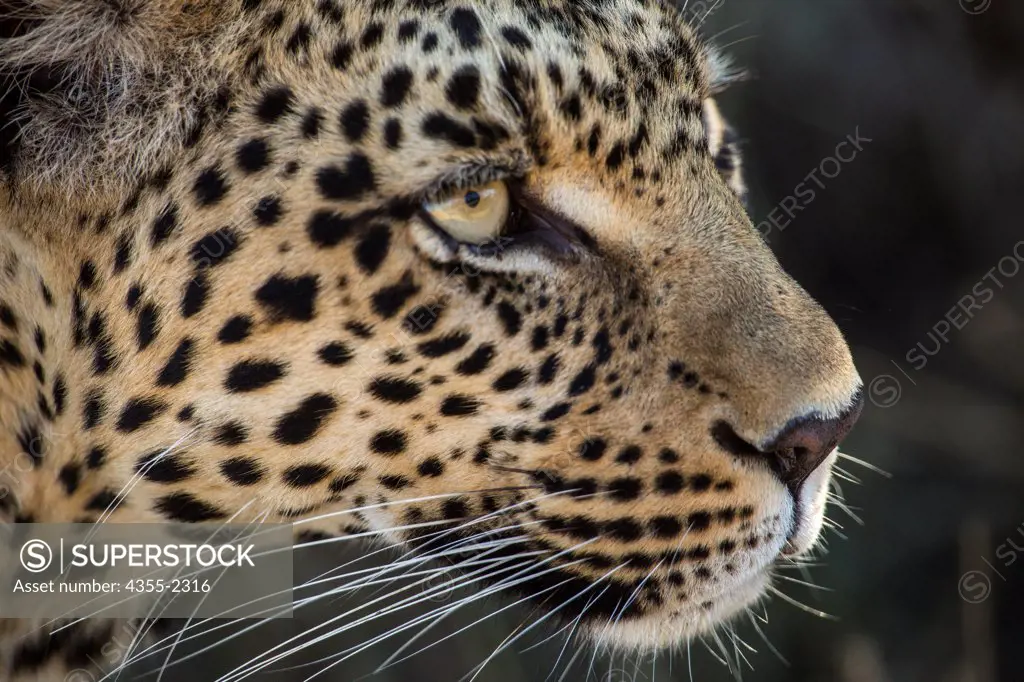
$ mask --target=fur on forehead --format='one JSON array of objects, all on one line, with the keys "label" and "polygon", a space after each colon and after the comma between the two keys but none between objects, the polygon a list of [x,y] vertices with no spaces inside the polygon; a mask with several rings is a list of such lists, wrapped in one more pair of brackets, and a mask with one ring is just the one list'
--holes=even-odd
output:
[{"label": "fur on forehead", "polygon": [[[5,131],[0,140],[0,177],[23,189],[82,199],[128,192],[137,179],[170,162],[182,151],[189,134],[217,114],[223,88],[244,75],[237,73],[245,58],[243,37],[260,35],[262,22],[277,9],[305,13],[314,21],[326,21],[322,6],[334,7],[344,23],[384,16],[389,11],[407,13],[419,6],[421,15],[443,15],[460,6],[458,2],[395,2],[395,10],[381,10],[382,3],[308,0],[308,9],[294,0],[282,5],[258,0],[4,0],[0,30],[0,124]],[[698,42],[681,17],[668,5],[620,0],[598,3],[587,0],[569,0],[522,3],[507,0],[466,3],[482,9],[481,17],[523,18],[523,29],[547,43],[557,37],[566,56],[596,42],[582,36],[599,29],[607,46],[622,53],[641,54],[652,59],[673,58],[674,44],[697,58],[690,86],[706,97],[734,78],[727,61]],[[602,30],[611,23],[623,24],[626,32]],[[558,29],[546,37],[537,29],[547,24]],[[495,34],[503,27],[484,25],[484,31]]]}]

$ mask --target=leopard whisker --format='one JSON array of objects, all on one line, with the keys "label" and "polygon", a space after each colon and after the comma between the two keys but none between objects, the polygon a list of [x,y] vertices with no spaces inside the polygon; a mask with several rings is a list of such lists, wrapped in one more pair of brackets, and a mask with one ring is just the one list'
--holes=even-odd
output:
[{"label": "leopard whisker", "polygon": [[818,617],[834,621],[839,619],[825,612],[806,605],[791,597],[772,585],[767,585],[767,591],[777,596],[784,601],[797,608]]},{"label": "leopard whisker", "polygon": [[[446,605],[415,618],[409,622],[352,649],[324,658],[320,662],[331,658],[342,657],[325,668],[321,673],[383,640],[432,618],[436,615],[470,602],[478,600],[502,590],[528,581],[556,570],[561,570],[562,566],[556,566],[537,574],[531,574],[507,584],[500,583],[478,593],[470,595],[454,605]],[[251,670],[241,672],[239,677],[231,677],[235,670],[217,681],[226,682],[230,679],[243,679],[275,662],[300,650],[335,636],[342,632],[384,615],[431,599],[433,592],[445,590],[445,585],[428,591],[417,598],[409,598],[360,620],[340,627],[319,636],[315,639],[277,655],[272,659]],[[537,564],[527,563],[524,570],[528,571],[535,568]],[[463,584],[469,586],[471,575],[463,578]],[[318,629],[323,626],[318,626],[309,630]],[[524,564],[512,567],[513,570]],[[333,617],[329,623],[338,619]]]},{"label": "leopard whisker", "polygon": [[[785,666],[789,667],[790,663],[770,641],[757,621],[760,617],[756,616],[749,607],[747,610],[747,616],[753,627],[768,648]],[[766,617],[763,621],[767,622]]]},{"label": "leopard whisker", "polygon": [[889,479],[893,478],[893,474],[869,462],[846,453],[837,451],[838,457],[859,465],[877,474]]},{"label": "leopard whisker", "polygon": [[[247,676],[262,669],[283,657],[295,653],[298,649],[294,648],[285,652],[285,654],[278,654],[269,661],[265,662],[258,667],[247,671],[245,669],[246,664],[235,669],[220,678],[218,682],[226,682],[232,679],[242,679],[236,675]],[[541,566],[545,563],[556,560],[560,556],[593,542],[595,540],[589,540],[574,547],[563,551],[535,565],[529,567]],[[310,630],[311,631],[326,627],[349,615],[350,611],[334,617]],[[406,599],[398,604],[392,606],[390,610],[375,613],[371,619],[410,605]],[[265,656],[273,651],[283,648],[297,639],[297,637],[293,637],[277,645],[260,656]],[[306,644],[306,646],[313,644],[335,635],[342,630],[341,628],[326,635],[321,635],[316,639]],[[499,584],[490,589],[480,593],[477,597],[481,597],[492,593],[498,589],[504,589]],[[392,595],[385,595],[385,596],[359,606],[354,611],[369,605],[375,602]],[[363,622],[361,619],[356,623],[345,626],[343,629],[347,629]],[[406,588],[402,588],[400,591],[414,587],[419,583],[414,583]],[[429,598],[429,596],[425,596],[413,603]],[[537,576],[534,576],[523,579],[527,580]],[[255,662],[258,658],[250,662]],[[548,570],[557,570],[557,568]]]},{"label": "leopard whisker", "polygon": [[[568,599],[549,611],[542,617],[534,622],[510,639],[503,642],[476,668],[476,672],[469,678],[468,682],[474,682],[479,675],[489,662],[527,633],[553,616],[559,611],[578,599],[599,585],[605,580],[610,579],[612,575],[626,566],[625,562],[615,567]],[[568,580],[549,589],[553,589],[569,582]]]}]

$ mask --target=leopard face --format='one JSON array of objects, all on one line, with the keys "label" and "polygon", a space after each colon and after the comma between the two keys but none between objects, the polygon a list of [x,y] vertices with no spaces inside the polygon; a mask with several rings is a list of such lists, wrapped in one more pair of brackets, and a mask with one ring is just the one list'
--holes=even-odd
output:
[{"label": "leopard face", "polygon": [[[12,111],[22,135],[7,169],[0,215],[0,385],[0,454],[8,462],[27,453],[32,463],[10,481],[9,515],[25,520],[193,521],[267,518],[330,534],[375,532],[393,543],[435,551],[439,529],[463,540],[470,559],[486,537],[496,563],[492,585],[521,570],[526,577],[511,589],[615,646],[653,648],[681,642],[716,625],[762,596],[779,557],[808,551],[820,532],[835,446],[859,414],[861,383],[842,335],[828,316],[780,267],[744,214],[737,148],[712,99],[723,78],[720,61],[669,6],[636,0],[587,2],[244,0],[226,3],[124,2],[113,19],[111,4],[76,0],[67,52],[52,58],[40,49],[69,16],[39,1],[39,20],[0,56],[20,68],[48,66],[61,84],[18,102]],[[74,91],[106,94],[106,107],[75,105]]]}]

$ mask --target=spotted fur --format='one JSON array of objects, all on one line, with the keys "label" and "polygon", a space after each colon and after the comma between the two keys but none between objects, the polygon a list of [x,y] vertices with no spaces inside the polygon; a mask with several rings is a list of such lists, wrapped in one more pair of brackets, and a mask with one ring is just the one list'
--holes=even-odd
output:
[{"label": "spotted fur", "polygon": [[[554,555],[557,570],[518,587],[549,608],[601,580],[607,587],[561,611],[598,640],[632,648],[671,645],[712,627],[760,597],[780,551],[812,546],[820,527],[831,457],[793,494],[758,450],[802,415],[838,416],[853,402],[860,383],[842,336],[823,310],[782,271],[744,214],[737,142],[713,102],[723,76],[717,59],[673,10],[652,0],[435,0],[23,0],[5,5],[11,38],[0,45],[0,65],[12,87],[2,106],[8,128],[0,212],[0,444],[6,518],[26,521],[122,521],[285,520],[382,505],[305,526],[330,535],[481,518],[519,542],[508,549]],[[496,178],[516,183],[522,204],[569,234],[559,248],[502,240],[489,250],[451,252],[421,216],[423,200]],[[62,679],[68,647],[8,636],[0,656],[6,679]],[[389,541],[416,545],[416,530],[395,530]]]}]

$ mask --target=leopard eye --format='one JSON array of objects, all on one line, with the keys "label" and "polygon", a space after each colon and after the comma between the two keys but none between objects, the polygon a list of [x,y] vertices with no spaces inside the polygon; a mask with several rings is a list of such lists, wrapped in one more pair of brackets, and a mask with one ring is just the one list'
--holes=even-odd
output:
[{"label": "leopard eye", "polygon": [[468,244],[479,245],[496,240],[500,235],[509,217],[511,205],[508,186],[503,182],[497,181],[461,191],[449,198],[441,201],[424,203],[423,208],[433,223],[456,241]]}]

